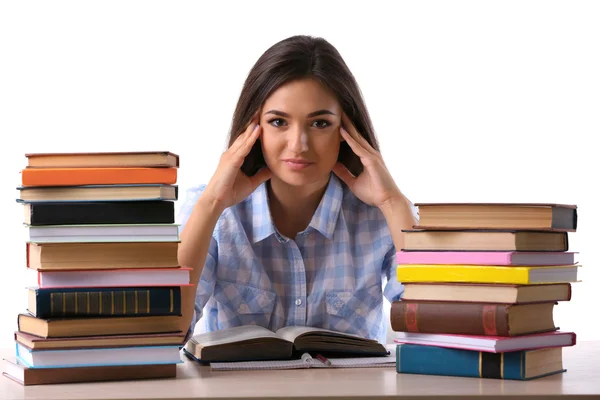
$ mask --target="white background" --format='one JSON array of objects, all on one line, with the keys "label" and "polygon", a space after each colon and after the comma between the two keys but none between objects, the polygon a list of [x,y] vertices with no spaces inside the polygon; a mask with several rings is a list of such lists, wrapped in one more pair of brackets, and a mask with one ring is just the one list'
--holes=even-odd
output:
[{"label": "white background", "polygon": [[600,273],[596,228],[600,223],[595,194],[599,171],[595,145],[600,125],[600,3],[592,1],[423,1],[408,2],[348,1],[222,1],[206,2],[106,1],[0,2],[0,126],[2,157],[0,196],[1,248],[0,277],[0,347],[12,347],[17,314],[26,308],[26,285],[32,282],[25,272],[25,252],[22,208],[15,201],[26,152],[166,150],[180,154],[179,186],[183,195],[187,187],[208,181],[224,148],[232,113],[244,80],[253,63],[271,44],[297,33],[324,37],[337,47],[360,83],[380,141],[383,156],[399,187],[414,202],[454,201],[547,202],[578,204],[579,230],[570,235],[571,250],[579,252],[581,282],[574,285],[572,301],[556,307],[555,322],[564,330],[576,331],[579,340],[600,339],[600,333],[595,329]]}]

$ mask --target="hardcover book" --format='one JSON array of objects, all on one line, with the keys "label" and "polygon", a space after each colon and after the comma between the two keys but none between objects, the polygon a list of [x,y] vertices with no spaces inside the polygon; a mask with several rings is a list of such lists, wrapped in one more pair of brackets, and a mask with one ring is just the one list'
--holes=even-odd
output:
[{"label": "hardcover book", "polygon": [[425,346],[411,345],[398,345],[396,351],[396,371],[400,373],[453,376],[515,380],[528,380],[567,371],[563,368],[562,359],[562,347],[503,353],[490,353]]},{"label": "hardcover book", "polygon": [[575,231],[577,227],[577,205],[542,203],[415,203],[419,210],[419,225],[414,227],[420,229],[502,229],[525,230]]},{"label": "hardcover book", "polygon": [[192,358],[202,362],[222,362],[272,360],[283,360],[297,357],[306,352],[319,352],[326,356],[334,355],[353,356],[385,356],[389,354],[388,350],[376,340],[368,339],[353,335],[319,328],[300,326],[292,326],[281,328],[276,333],[257,325],[248,325],[194,335],[184,347],[184,352]]}]

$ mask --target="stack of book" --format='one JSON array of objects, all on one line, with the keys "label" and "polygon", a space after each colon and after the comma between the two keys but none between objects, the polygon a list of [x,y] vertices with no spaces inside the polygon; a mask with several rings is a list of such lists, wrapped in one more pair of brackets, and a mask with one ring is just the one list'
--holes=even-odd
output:
[{"label": "stack of book", "polygon": [[27,154],[28,165],[21,171],[22,183],[17,201],[25,210],[25,228],[27,232],[26,259],[27,269],[36,277],[37,285],[27,288],[27,311],[18,315],[18,330],[15,335],[16,357],[6,360],[4,375],[24,385],[172,377],[176,376],[176,365],[181,362],[180,350],[184,337],[181,327],[181,287],[189,285],[189,269],[179,267],[177,260],[178,227],[175,223],[174,203],[177,199],[177,172],[179,157],[171,152],[132,152],[128,153],[93,153]]},{"label": "stack of book", "polygon": [[578,266],[574,252],[569,252],[568,233],[577,230],[577,208],[573,205],[545,204],[485,203],[460,204],[456,203],[419,203],[420,224],[405,232],[405,246],[397,254],[397,279],[406,286],[402,301],[393,302],[390,314],[392,330],[397,332],[396,365],[398,373],[408,373],[524,380],[564,372],[562,361],[562,348],[576,344],[575,332],[563,332],[555,325],[553,311],[558,302],[571,300],[571,282],[576,282]]}]

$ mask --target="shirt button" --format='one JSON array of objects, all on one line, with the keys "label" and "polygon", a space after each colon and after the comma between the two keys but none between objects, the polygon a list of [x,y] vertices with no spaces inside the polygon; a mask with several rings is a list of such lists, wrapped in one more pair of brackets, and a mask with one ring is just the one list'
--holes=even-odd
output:
[{"label": "shirt button", "polygon": [[296,305],[299,306],[302,304],[302,300],[301,299],[297,299],[295,302]]}]

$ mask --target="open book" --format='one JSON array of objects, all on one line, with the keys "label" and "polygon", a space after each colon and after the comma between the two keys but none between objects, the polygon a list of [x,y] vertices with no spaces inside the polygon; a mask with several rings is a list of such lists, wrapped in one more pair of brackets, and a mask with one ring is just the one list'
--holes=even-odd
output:
[{"label": "open book", "polygon": [[325,356],[347,357],[386,356],[390,353],[383,345],[375,340],[319,328],[300,326],[285,327],[273,332],[263,327],[251,325],[194,335],[184,347],[184,353],[194,359],[201,362],[223,362],[273,360],[282,360],[298,358],[305,352],[317,352]]}]

